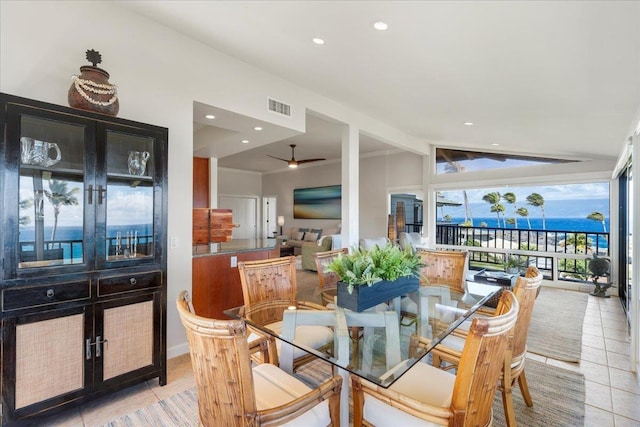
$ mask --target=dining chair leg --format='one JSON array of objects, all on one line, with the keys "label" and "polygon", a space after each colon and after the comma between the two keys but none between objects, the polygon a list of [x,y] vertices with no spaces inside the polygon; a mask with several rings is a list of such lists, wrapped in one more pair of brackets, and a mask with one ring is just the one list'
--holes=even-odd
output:
[{"label": "dining chair leg", "polygon": [[357,327],[349,327],[349,331],[353,348],[352,363],[355,366],[359,366],[359,342],[362,337],[361,334],[363,328]]},{"label": "dining chair leg", "polygon": [[517,427],[515,417],[512,394],[512,387],[505,384],[502,391],[502,397],[503,405],[507,427]]},{"label": "dining chair leg", "polygon": [[431,354],[432,360],[432,365],[435,367],[440,368],[441,366],[441,359],[439,355],[438,356],[435,352]]},{"label": "dining chair leg", "polygon": [[351,386],[352,390],[353,408],[353,427],[362,427],[363,423],[364,394],[361,388],[360,382],[352,379],[352,383]]},{"label": "dining chair leg", "polygon": [[524,368],[518,377],[518,381],[521,392],[522,395],[524,400],[528,407],[532,407],[533,403],[532,398],[529,391]]},{"label": "dining chair leg", "polygon": [[[329,398],[329,403],[328,403],[330,415],[332,426],[340,427],[341,423],[341,409],[340,404],[341,400],[338,395],[334,395]],[[343,380],[344,382],[344,377]]]}]

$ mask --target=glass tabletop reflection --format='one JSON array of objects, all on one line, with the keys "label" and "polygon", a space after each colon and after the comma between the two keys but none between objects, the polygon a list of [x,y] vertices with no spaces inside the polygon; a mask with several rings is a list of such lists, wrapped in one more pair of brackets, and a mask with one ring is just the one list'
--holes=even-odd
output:
[{"label": "glass tabletop reflection", "polygon": [[[357,313],[330,303],[327,307],[303,301],[273,300],[250,306],[242,306],[224,310],[229,317],[243,320],[258,332],[281,340],[278,357],[281,368],[291,372],[293,368],[293,356],[302,350],[345,370],[387,388],[416,363],[427,356],[430,350],[476,312],[502,288],[497,286],[485,285],[473,287],[473,292],[460,293],[446,286],[428,285],[397,300]],[[333,331],[333,345],[317,346],[310,345],[309,334],[313,334],[313,329],[308,326],[327,327]],[[416,354],[411,343],[417,335],[430,339],[431,343],[424,352]]]}]

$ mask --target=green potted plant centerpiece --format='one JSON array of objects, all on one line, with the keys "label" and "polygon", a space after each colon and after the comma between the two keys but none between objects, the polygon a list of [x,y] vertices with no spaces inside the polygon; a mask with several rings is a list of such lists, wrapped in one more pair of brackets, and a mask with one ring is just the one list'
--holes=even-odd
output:
[{"label": "green potted plant centerpiece", "polygon": [[506,273],[511,274],[519,274],[520,269],[524,264],[522,259],[517,255],[506,255],[504,259],[503,265]]},{"label": "green potted plant centerpiece", "polygon": [[361,311],[418,289],[420,269],[422,265],[420,256],[413,253],[409,247],[405,250],[395,245],[388,245],[383,247],[375,246],[369,250],[353,247],[350,254],[337,257],[326,266],[327,270],[336,274],[339,279],[337,293],[337,305],[356,311]]}]

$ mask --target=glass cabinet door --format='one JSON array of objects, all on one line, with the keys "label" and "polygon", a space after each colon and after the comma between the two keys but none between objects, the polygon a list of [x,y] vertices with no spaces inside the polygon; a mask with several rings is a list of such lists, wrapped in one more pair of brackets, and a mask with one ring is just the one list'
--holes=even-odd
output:
[{"label": "glass cabinet door", "polygon": [[[142,133],[136,134],[133,130],[109,128],[105,130],[106,172],[106,184],[104,221],[99,220],[98,224],[104,223],[104,243],[98,254],[98,264],[102,266],[106,262],[139,262],[145,259],[153,259],[155,246],[154,231],[154,183],[155,167],[154,138]],[[99,231],[98,236],[103,234]]]},{"label": "glass cabinet door", "polygon": [[86,137],[87,125],[81,122],[75,123],[21,113],[19,117],[19,136],[14,138],[19,157],[18,210],[18,269],[75,265],[87,262],[85,244],[85,200],[84,196],[86,154],[87,144]]}]

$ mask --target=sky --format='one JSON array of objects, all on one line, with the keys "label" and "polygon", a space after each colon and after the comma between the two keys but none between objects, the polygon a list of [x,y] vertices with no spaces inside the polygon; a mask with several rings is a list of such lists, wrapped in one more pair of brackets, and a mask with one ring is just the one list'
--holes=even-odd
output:
[{"label": "sky", "polygon": [[[521,187],[508,186],[510,187],[478,189],[466,190],[473,217],[479,218],[496,216],[490,210],[490,204],[481,199],[486,193],[498,191],[501,195],[512,191],[516,196],[516,206],[528,208],[530,218],[541,217],[540,209],[527,204],[526,197],[534,192],[540,194],[544,200],[545,218],[584,218],[594,211],[602,213],[606,218],[610,218],[609,205],[609,182],[599,182],[597,183],[541,186]],[[454,218],[464,218],[464,206],[455,207],[446,205],[443,212]],[[444,191],[440,193],[447,199],[463,203],[463,191]],[[507,216],[513,216],[514,207],[503,200],[501,203],[505,206]],[[437,215],[440,216],[440,208]]]},{"label": "sky", "polygon": [[[153,187],[141,185],[135,187],[131,187],[114,183],[108,186],[106,197],[108,226],[143,224],[150,224],[153,220]],[[61,206],[58,221],[58,227],[71,226],[83,226],[83,197],[82,184],[74,181],[67,181],[69,191],[76,187],[80,190],[74,195],[78,201],[77,205]],[[20,177],[20,200],[29,200],[34,198],[33,181],[27,177]],[[54,221],[53,205],[45,198],[43,202],[44,226],[52,226]],[[35,209],[31,207],[20,211],[20,216],[31,217],[26,227],[33,227],[35,223],[34,217]],[[43,184],[44,190],[49,190],[46,180]]]}]

